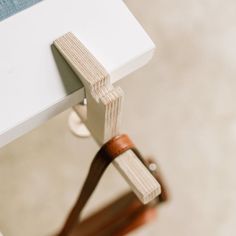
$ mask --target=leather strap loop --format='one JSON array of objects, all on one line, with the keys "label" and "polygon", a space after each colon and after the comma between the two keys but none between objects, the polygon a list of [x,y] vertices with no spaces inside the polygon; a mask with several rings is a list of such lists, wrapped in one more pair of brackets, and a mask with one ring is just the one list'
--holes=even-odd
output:
[{"label": "leather strap loop", "polygon": [[100,155],[104,158],[108,159],[112,161],[117,157],[126,151],[135,147],[134,144],[130,138],[125,134],[121,135],[116,136],[103,145],[96,155]]},{"label": "leather strap loop", "polygon": [[91,164],[90,169],[79,196],[65,223],[61,231],[57,236],[69,236],[73,229],[80,219],[80,215],[82,211],[92,194],[100,180],[104,172],[110,163],[117,157],[126,151],[131,149],[143,163],[146,167],[146,163],[139,152],[135,147],[132,141],[127,135],[123,134],[117,136],[113,138],[103,145],[96,155]]}]

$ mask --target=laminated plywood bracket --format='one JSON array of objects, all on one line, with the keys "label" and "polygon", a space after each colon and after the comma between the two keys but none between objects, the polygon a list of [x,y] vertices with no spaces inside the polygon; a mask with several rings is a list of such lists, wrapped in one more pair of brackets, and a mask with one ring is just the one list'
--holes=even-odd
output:
[{"label": "laminated plywood bracket", "polygon": [[[75,106],[74,108],[98,144],[101,146],[113,137],[120,134],[121,119],[122,113],[122,106],[124,99],[124,93],[121,88],[113,86],[110,81],[110,75],[103,66],[80,41],[73,33],[67,33],[54,41],[55,46],[80,79],[84,86],[87,102],[87,106]],[[161,191],[159,183],[157,181],[131,150],[129,150],[118,157],[112,162],[131,187],[139,199],[145,204],[155,198]]]}]

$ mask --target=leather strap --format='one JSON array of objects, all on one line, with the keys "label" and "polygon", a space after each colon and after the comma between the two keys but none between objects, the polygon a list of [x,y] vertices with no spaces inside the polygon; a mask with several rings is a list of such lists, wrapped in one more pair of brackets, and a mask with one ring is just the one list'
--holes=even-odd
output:
[{"label": "leather strap", "polygon": [[57,236],[69,236],[73,229],[80,219],[80,215],[83,209],[90,198],[92,194],[100,180],[104,172],[110,163],[118,156],[126,151],[131,149],[142,162],[146,165],[146,164],[139,151],[135,147],[128,135],[123,134],[117,136],[113,138],[103,145],[97,153],[91,164],[90,169],[81,191],[79,196],[65,223],[61,231]]},{"label": "leather strap", "polygon": [[158,205],[168,200],[167,189],[161,176],[159,168],[154,168],[153,164],[157,166],[156,162],[153,158],[149,157],[144,159],[150,167],[152,164],[151,172],[152,170],[153,175],[161,185],[162,193],[156,198],[150,202],[146,205],[143,205],[132,191],[124,194],[117,199],[111,202],[107,205],[95,212],[91,215],[79,223],[74,227],[73,231],[69,236],[92,236],[96,235],[103,236],[121,236],[128,235],[132,231],[151,221],[156,218],[157,208]]}]

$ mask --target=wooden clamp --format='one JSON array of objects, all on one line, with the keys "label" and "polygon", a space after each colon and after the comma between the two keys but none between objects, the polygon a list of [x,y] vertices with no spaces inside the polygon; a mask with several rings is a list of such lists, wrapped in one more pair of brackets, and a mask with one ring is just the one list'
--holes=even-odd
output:
[{"label": "wooden clamp", "polygon": [[[112,86],[110,82],[110,76],[105,69],[89,51],[78,39],[73,33],[68,33],[54,41],[54,45],[59,51],[80,79],[85,88],[87,103],[85,107],[77,106],[76,110],[96,141],[100,146],[113,137],[119,134],[120,130],[122,110],[122,106],[124,98],[124,94],[121,88]],[[160,194],[161,189],[159,184],[149,171],[141,162],[132,151],[128,150],[117,158],[112,162],[131,187],[134,192],[141,201],[142,203],[146,204]]]}]

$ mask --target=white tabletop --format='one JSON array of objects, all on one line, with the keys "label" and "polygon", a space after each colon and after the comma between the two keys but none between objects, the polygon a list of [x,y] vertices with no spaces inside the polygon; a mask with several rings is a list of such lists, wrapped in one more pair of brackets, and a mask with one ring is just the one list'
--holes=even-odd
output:
[{"label": "white tabletop", "polygon": [[[115,82],[136,69],[147,63],[152,56],[155,46],[140,25],[121,0],[45,0],[36,5],[0,22],[0,106],[1,110],[0,123],[0,147],[29,131],[57,114],[81,101],[84,97],[84,92],[83,87],[79,80],[73,74],[64,62],[59,57],[58,53],[51,47],[53,40],[70,31],[74,33],[104,66],[111,75],[112,82]],[[66,73],[66,80],[61,74]]]}]

